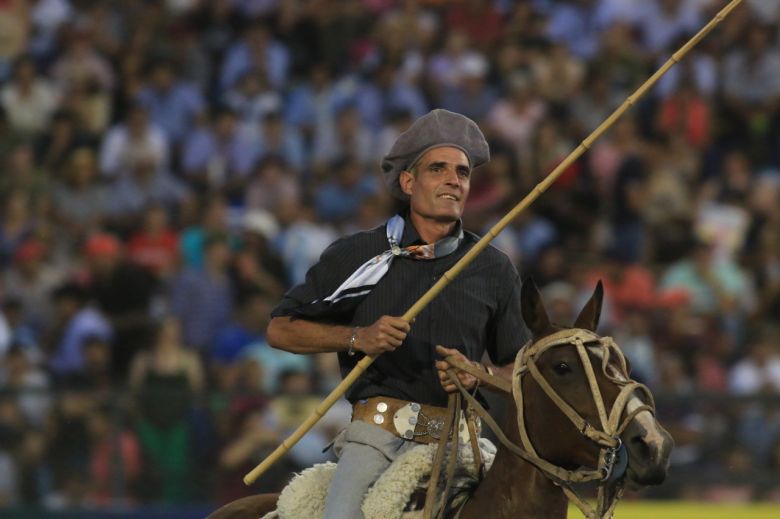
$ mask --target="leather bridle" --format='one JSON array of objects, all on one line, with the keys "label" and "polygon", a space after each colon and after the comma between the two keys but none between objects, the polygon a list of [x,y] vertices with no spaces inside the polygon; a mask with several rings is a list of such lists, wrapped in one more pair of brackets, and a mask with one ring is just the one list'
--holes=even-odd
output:
[{"label": "leather bridle", "polygon": [[[628,378],[626,358],[611,337],[602,337],[588,330],[575,328],[559,331],[527,345],[517,355],[514,366],[511,389],[507,387],[506,381],[465,364],[452,357],[445,359],[452,365],[473,375],[483,381],[512,394],[516,403],[518,426],[523,447],[512,443],[476,399],[463,388],[454,371],[450,369],[450,376],[472,408],[493,431],[501,443],[516,455],[535,466],[564,491],[569,499],[579,508],[588,519],[609,519],[623,491],[623,478],[628,462],[628,453],[620,438],[628,425],[640,412],[647,411],[655,415],[655,407],[652,395],[646,386]],[[526,425],[522,380],[529,375],[584,437],[600,448],[599,462],[597,468],[582,468],[567,470],[540,457],[530,440]],[[565,401],[542,374],[537,365],[542,355],[553,347],[574,346],[581,360],[598,413],[599,425],[591,424]],[[610,410],[606,409],[596,374],[587,349],[595,349],[600,353],[602,374],[621,388]],[[592,506],[578,494],[572,485],[594,481],[599,483],[597,506]],[[623,415],[635,390],[645,394],[647,401]],[[614,374],[610,373],[610,362],[614,354],[620,368]]]}]

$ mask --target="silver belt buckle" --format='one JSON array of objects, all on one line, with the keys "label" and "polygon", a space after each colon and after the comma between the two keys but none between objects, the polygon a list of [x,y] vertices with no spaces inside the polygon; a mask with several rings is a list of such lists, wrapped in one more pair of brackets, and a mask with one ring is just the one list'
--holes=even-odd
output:
[{"label": "silver belt buckle", "polygon": [[[419,435],[426,434],[437,440],[440,439],[444,423],[442,419],[431,419],[421,412],[421,406],[416,403],[409,403],[397,410],[393,417],[393,422],[396,430],[400,437],[409,440],[413,440],[415,436],[415,428],[419,424],[423,432],[417,434]],[[460,418],[458,425],[458,431],[459,443],[465,445],[470,441],[470,436],[465,416],[462,412]],[[481,420],[477,417],[475,421],[477,437],[481,432]]]},{"label": "silver belt buckle", "polygon": [[417,424],[421,408],[420,404],[414,403],[410,403],[403,406],[396,411],[393,418],[393,422],[397,432],[403,438],[409,440],[414,439],[414,431]]}]

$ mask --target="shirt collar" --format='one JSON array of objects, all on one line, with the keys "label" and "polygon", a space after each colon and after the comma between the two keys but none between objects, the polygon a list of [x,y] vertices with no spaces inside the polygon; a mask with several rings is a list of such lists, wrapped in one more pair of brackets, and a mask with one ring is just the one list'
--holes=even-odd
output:
[{"label": "shirt collar", "polygon": [[[402,213],[405,223],[400,245],[402,247],[406,247],[412,245],[416,245],[425,244],[412,222],[410,216],[408,209],[406,212]],[[458,233],[462,225],[462,221],[460,218],[451,235],[457,236]]]}]

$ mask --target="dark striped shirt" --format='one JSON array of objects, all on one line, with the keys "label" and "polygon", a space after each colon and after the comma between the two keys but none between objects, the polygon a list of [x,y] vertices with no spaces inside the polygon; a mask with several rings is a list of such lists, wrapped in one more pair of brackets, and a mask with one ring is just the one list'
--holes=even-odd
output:
[{"label": "dark striped shirt", "polygon": [[[472,360],[480,360],[485,350],[494,364],[502,365],[510,362],[529,336],[520,314],[520,282],[518,273],[505,254],[490,245],[470,263],[416,318],[404,343],[394,351],[380,355],[345,395],[349,401],[376,396],[386,396],[445,407],[448,398],[439,382],[433,362],[438,359],[434,345],[456,348]],[[465,239],[458,249],[448,256],[432,260],[418,260],[396,257],[389,271],[357,307],[353,314],[333,324],[369,326],[383,315],[401,316],[450,268],[479,240],[476,235],[465,231]],[[364,262],[389,248],[384,226],[339,239],[325,250],[318,263],[311,268],[304,283],[291,289],[273,312],[273,316],[294,316],[296,308],[329,295]],[[423,243],[408,217],[400,246]],[[339,352],[339,360],[343,377],[350,372],[363,355],[348,356],[345,352]]]}]

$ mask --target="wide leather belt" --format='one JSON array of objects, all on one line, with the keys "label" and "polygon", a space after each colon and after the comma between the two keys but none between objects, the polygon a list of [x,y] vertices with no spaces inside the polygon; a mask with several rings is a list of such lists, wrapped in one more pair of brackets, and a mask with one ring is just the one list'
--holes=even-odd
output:
[{"label": "wide leather belt", "polygon": [[[358,401],[353,404],[352,421],[363,421],[381,428],[404,439],[426,444],[438,442],[446,419],[447,408],[443,407],[432,406],[388,397],[374,397]],[[466,417],[462,412],[458,426],[459,436],[459,443],[464,444],[469,442],[469,428],[466,423]],[[480,428],[479,419],[475,417],[477,436]]]}]

